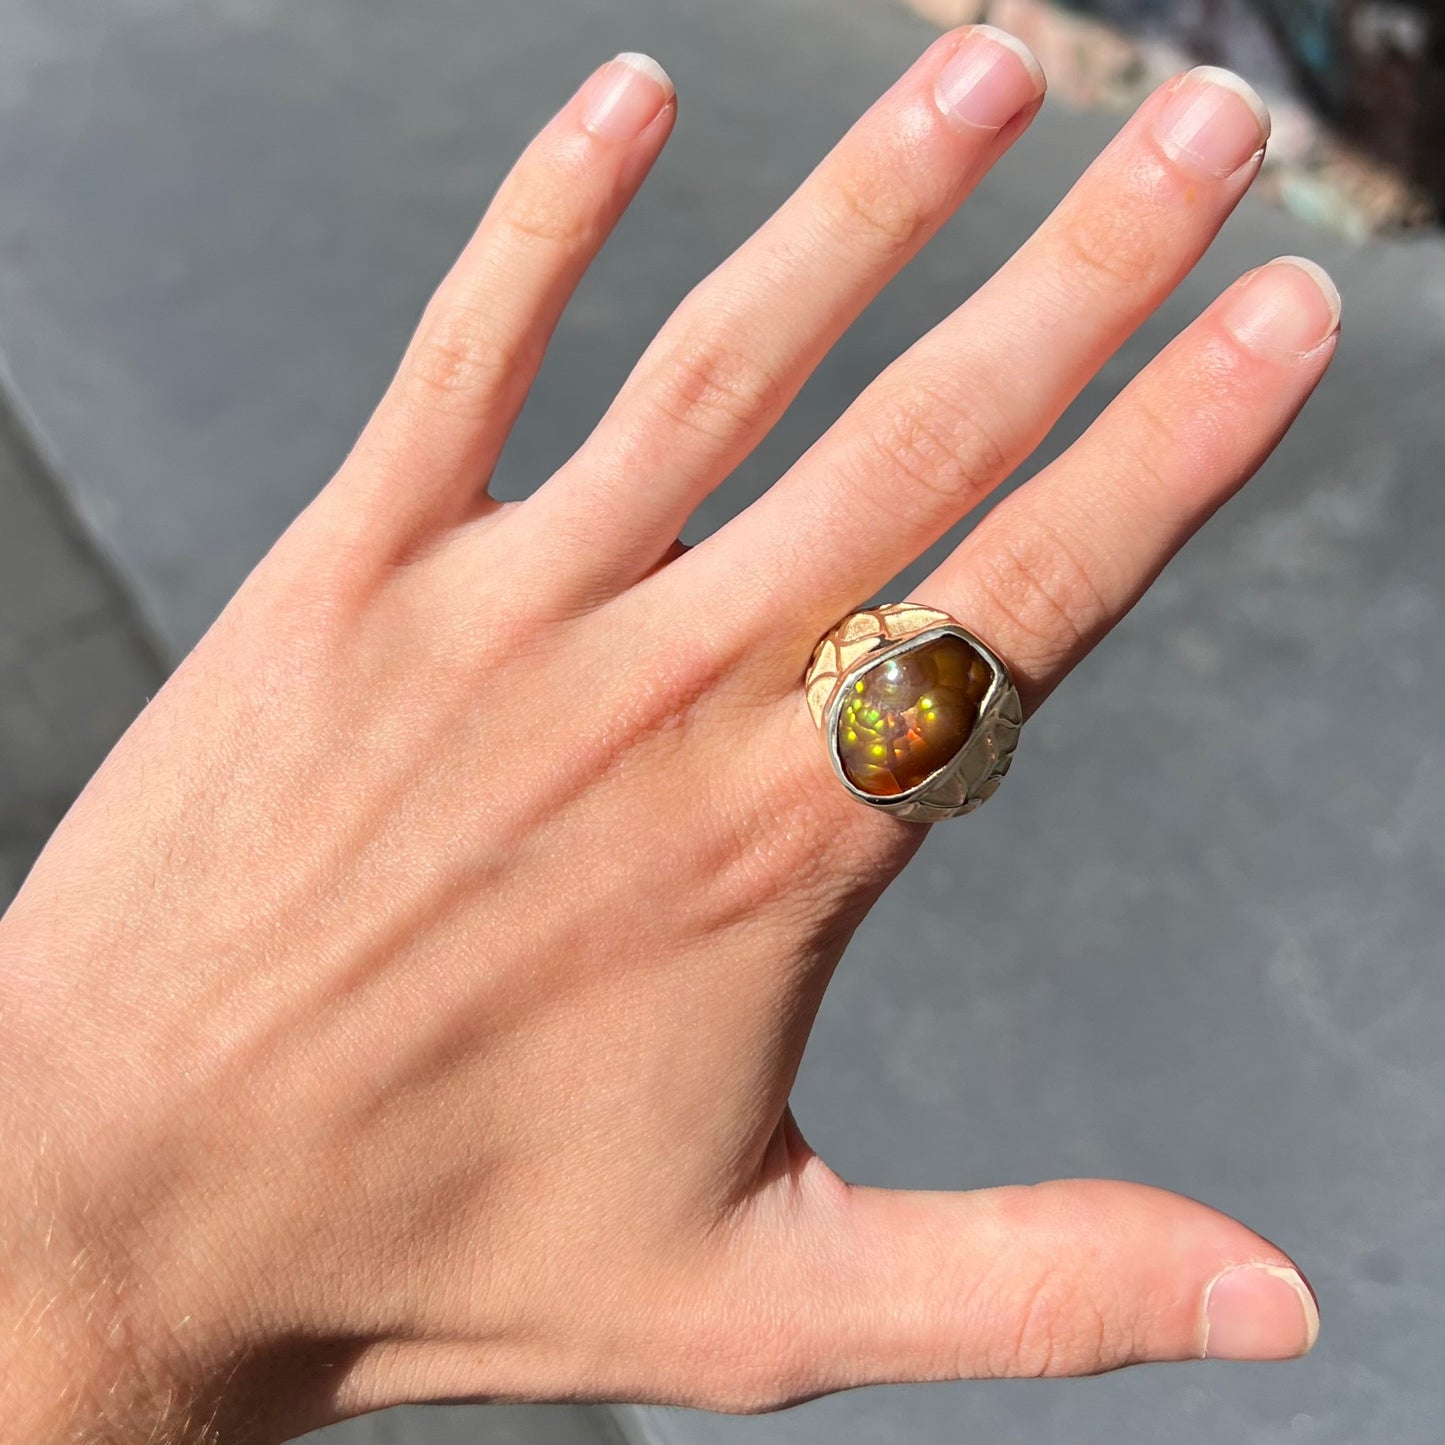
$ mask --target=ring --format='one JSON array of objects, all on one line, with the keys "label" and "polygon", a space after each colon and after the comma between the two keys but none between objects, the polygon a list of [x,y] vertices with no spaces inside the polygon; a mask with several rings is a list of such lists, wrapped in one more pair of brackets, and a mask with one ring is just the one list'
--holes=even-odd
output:
[{"label": "ring", "polygon": [[852,796],[879,811],[913,821],[934,821],[971,812],[995,792],[1008,769],[1023,719],[1020,698],[1005,663],[984,643],[945,612],[904,602],[852,612],[827,633],[815,647],[804,684],[809,710],[822,735],[834,771]]}]

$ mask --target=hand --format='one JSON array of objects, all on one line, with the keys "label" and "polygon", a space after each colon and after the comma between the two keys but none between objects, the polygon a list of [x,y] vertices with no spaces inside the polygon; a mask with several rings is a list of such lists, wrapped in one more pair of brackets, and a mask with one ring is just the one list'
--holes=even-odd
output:
[{"label": "hand", "polygon": [[[945,36],[876,104],[768,224],[678,307],[582,450],[523,503],[498,505],[485,486],[568,295],[668,137],[672,91],[649,61],[606,64],[529,147],[429,308],[390,390],[341,472],[284,536],[91,782],[0,927],[1,1299],[18,1326],[0,1347],[0,1436],[9,1441],[184,1439],[209,1420],[223,1440],[272,1440],[403,1400],[628,1398],[750,1411],[869,1381],[1094,1371],[1196,1355],[1285,1358],[1310,1347],[1318,1319],[1309,1292],[1279,1249],[1204,1205],[1134,1184],[1076,1181],[958,1195],[896,1192],[844,1183],[810,1152],[785,1108],[820,996],[850,933],[926,832],[857,805],[833,779],[799,686],[818,635],[874,593],[1020,464],[1083,384],[1195,262],[1258,169],[1265,127],[1249,91],[1196,72],[1150,98],[1054,214],[990,282],[888,369],[765,497],[691,551],[676,542],[686,517],[762,438],[830,344],[946,218],[1038,110],[1043,81],[1016,45],[980,28]],[[1337,338],[1338,298],[1310,263],[1284,260],[1245,276],[1148,367],[1067,453],[1002,502],[913,595],[962,619],[1007,659],[1032,712],[1268,452],[1325,370]]]}]

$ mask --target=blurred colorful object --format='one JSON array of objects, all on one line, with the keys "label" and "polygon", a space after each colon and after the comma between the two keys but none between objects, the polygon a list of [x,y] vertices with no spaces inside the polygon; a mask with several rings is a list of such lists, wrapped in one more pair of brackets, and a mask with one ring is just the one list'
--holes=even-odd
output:
[{"label": "blurred colorful object", "polygon": [[1296,92],[1345,139],[1400,172],[1428,198],[1437,220],[1445,215],[1445,0],[1200,0],[1184,4],[1161,0],[1069,0],[1070,7],[1127,26],[1163,30],[1203,58],[1233,65],[1252,77],[1255,71],[1283,69]]},{"label": "blurred colorful object", "polygon": [[1055,95],[1082,105],[1128,107],[1178,66],[1201,61],[1237,69],[1265,94],[1275,118],[1267,187],[1287,208],[1316,223],[1358,238],[1378,230],[1445,220],[1445,0],[908,0],[912,7],[945,25],[986,19],[1020,35],[1038,52]]}]

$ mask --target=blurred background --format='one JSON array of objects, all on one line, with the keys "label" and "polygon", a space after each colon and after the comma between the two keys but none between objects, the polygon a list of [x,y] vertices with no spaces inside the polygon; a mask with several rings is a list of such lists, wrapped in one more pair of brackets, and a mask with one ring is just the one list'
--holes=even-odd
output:
[{"label": "blurred background", "polygon": [[854,941],[823,1010],[794,1101],[804,1131],[845,1177],[899,1185],[966,1187],[1073,1174],[1133,1177],[1198,1196],[1245,1219],[1296,1256],[1318,1289],[1325,1327],[1314,1355],[1292,1366],[1178,1365],[1083,1381],[873,1389],[751,1421],[644,1409],[403,1409],[324,1431],[327,1442],[628,1442],[632,1445],[1006,1445],[1134,1441],[1437,1445],[1445,1438],[1445,929],[1445,504],[1445,184],[1445,18],[1438,0],[993,0],[408,0],[0,0],[0,902],[8,897],[85,777],[275,536],[327,479],[366,418],[424,301],[520,147],[595,64],[623,48],[653,52],[677,79],[682,115],[668,152],[573,305],[503,463],[500,492],[533,488],[578,443],[672,304],[761,220],[943,25],[984,17],[1024,34],[1050,71],[1051,103],[965,210],[839,345],[770,440],[693,522],[700,536],[759,493],[888,360],[972,291],[1040,221],[1151,84],[1199,58],[1238,67],[1266,94],[1276,117],[1269,169],[1193,276],[1088,389],[1022,476],[1057,453],[1152,353],[1239,272],[1281,252],[1314,255],[1344,292],[1345,340],[1321,391],[1253,486],[1215,519],[1130,618],[1030,725],[1010,783],[978,818],[936,832]]}]

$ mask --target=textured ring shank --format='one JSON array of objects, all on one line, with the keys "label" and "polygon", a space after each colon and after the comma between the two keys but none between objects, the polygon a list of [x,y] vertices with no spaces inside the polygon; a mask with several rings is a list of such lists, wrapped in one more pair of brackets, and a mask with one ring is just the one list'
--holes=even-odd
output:
[{"label": "textured ring shank", "polygon": [[[849,614],[822,639],[815,650],[804,683],[809,709],[823,736],[834,771],[850,794],[870,807],[907,820],[934,821],[970,813],[995,792],[1008,769],[1023,720],[1020,699],[1005,664],[988,646],[944,612],[909,604],[890,604]],[[903,656],[931,641],[951,636],[961,638],[989,669],[991,677],[968,736],[946,762],[916,786],[894,794],[879,795],[863,790],[849,777],[838,750],[839,715],[853,682],[893,656]]]}]

